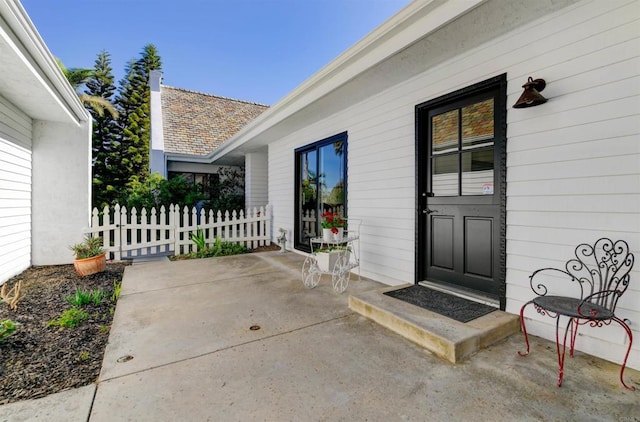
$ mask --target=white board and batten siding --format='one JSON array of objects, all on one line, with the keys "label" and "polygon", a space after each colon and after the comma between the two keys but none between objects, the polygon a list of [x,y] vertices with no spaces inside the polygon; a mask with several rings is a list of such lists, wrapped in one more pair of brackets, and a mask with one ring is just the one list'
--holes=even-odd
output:
[{"label": "white board and batten siding", "polygon": [[[536,268],[559,265],[570,258],[576,245],[605,236],[626,239],[640,261],[640,9],[638,1],[613,0],[578,2],[462,53],[409,79],[293,133],[269,145],[269,201],[274,207],[274,228],[284,227],[293,236],[294,209],[294,149],[342,132],[348,131],[348,217],[361,219],[361,275],[389,284],[414,282],[415,252],[415,151],[414,107],[418,104],[504,73],[508,79],[507,232],[507,312],[518,313],[522,304],[532,297],[527,276]],[[615,328],[597,330],[584,327],[577,343],[578,349],[619,363],[624,353],[624,332]],[[640,264],[632,272],[631,288],[619,303],[618,313],[631,321],[635,337],[640,337]],[[543,93],[550,101],[539,107],[518,110],[510,108],[521,93],[528,76],[546,79],[547,87]],[[531,327],[534,334],[550,339],[554,336],[553,320],[533,316]],[[640,369],[640,342],[636,342],[628,366]]]},{"label": "white board and batten siding", "polygon": [[31,262],[31,186],[32,160],[31,156],[32,122],[30,118],[0,96],[0,284],[27,268]]}]

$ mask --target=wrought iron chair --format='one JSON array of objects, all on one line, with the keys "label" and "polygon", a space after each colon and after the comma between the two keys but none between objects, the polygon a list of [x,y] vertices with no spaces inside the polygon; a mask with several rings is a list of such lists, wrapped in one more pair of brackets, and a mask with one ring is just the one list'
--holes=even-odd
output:
[{"label": "wrought iron chair", "polygon": [[[630,279],[629,273],[634,263],[634,255],[630,253],[628,244],[622,240],[614,242],[607,238],[601,238],[592,245],[580,244],[575,251],[576,258],[568,261],[564,269],[545,268],[535,271],[530,277],[530,285],[537,297],[523,305],[520,312],[520,321],[526,344],[526,352],[518,352],[521,357],[529,354],[530,348],[524,317],[525,308],[532,303],[538,313],[556,319],[556,343],[559,371],[557,384],[559,388],[562,384],[567,337],[570,333],[570,356],[573,356],[578,327],[587,324],[592,327],[608,326],[613,320],[621,325],[628,335],[629,343],[625,357],[620,370],[620,381],[625,388],[634,391],[635,387],[624,384],[623,375],[632,344],[632,333],[626,322],[615,315],[615,309],[619,299],[628,287]],[[572,290],[578,289],[580,297],[550,294],[560,286],[553,282],[561,279],[567,281]],[[563,315],[569,319],[560,344],[560,319]],[[563,292],[567,292],[565,283]]]}]

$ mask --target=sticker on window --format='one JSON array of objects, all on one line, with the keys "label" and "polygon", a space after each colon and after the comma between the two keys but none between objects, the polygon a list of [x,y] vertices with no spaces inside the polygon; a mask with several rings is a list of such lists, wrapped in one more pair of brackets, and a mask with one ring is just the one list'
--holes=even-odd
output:
[{"label": "sticker on window", "polygon": [[493,183],[486,183],[482,185],[482,191],[483,195],[492,195],[494,192],[494,187]]}]

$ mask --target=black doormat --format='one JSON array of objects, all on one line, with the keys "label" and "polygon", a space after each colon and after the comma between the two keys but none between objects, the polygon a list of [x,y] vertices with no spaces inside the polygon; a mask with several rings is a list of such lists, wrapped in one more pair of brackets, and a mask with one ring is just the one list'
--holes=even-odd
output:
[{"label": "black doormat", "polygon": [[458,321],[465,323],[496,310],[496,308],[459,297],[417,285],[386,292],[384,294],[409,303]]}]

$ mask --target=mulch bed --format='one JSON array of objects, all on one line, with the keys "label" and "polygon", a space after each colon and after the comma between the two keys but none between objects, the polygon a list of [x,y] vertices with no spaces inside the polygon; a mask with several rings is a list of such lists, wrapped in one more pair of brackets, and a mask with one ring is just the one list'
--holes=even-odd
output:
[{"label": "mulch bed", "polygon": [[[0,320],[9,319],[20,324],[17,331],[0,343],[0,405],[23,400],[39,398],[54,393],[91,384],[96,381],[99,375],[116,304],[111,299],[115,282],[120,284],[127,262],[108,263],[106,272],[82,277],[77,276],[73,265],[32,267],[6,282],[10,289],[21,279],[24,298],[18,302],[16,310],[11,310],[7,304],[0,300]],[[99,305],[83,305],[83,309],[91,316],[74,328],[47,327],[47,323],[72,307],[66,298],[75,294],[77,288],[86,291],[100,289],[106,292],[106,299]],[[275,243],[252,250],[252,252],[274,251],[280,249]]]},{"label": "mulch bed", "polygon": [[[57,392],[90,384],[98,378],[116,304],[111,299],[115,283],[121,282],[126,263],[109,263],[105,272],[82,277],[77,276],[73,265],[32,267],[7,282],[10,289],[21,279],[24,298],[18,302],[16,310],[11,310],[6,303],[0,301],[0,320],[9,319],[20,324],[15,333],[0,343],[0,405],[22,400],[39,398]],[[75,294],[77,288],[86,291],[100,289],[106,292],[106,297],[100,305],[83,305],[82,309],[89,313],[90,317],[74,328],[47,327],[47,323],[73,306],[65,299]]]}]

